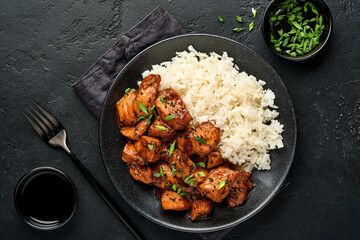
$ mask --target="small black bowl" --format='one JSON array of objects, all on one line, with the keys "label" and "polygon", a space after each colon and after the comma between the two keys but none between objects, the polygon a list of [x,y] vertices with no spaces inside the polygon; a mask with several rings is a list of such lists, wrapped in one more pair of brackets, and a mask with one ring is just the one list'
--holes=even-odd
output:
[{"label": "small black bowl", "polygon": [[50,230],[58,228],[64,225],[72,216],[76,208],[77,197],[76,196],[75,186],[67,175],[61,171],[51,167],[40,167],[32,170],[23,176],[19,181],[16,186],[14,194],[14,200],[16,209],[21,218],[29,225],[37,229],[44,230]]},{"label": "small black bowl", "polygon": [[285,53],[276,51],[276,50],[272,42],[271,44],[270,33],[272,27],[269,20],[271,13],[275,11],[279,3],[286,1],[284,0],[272,0],[269,4],[263,16],[262,25],[262,32],[264,39],[272,51],[279,56],[288,60],[297,61],[301,61],[309,59],[316,55],[326,44],[330,36],[332,30],[333,22],[332,16],[331,12],[329,8],[323,0],[296,0],[303,3],[307,2],[312,2],[318,10],[319,13],[323,16],[325,28],[320,38],[318,45],[309,52],[301,56],[293,57]]}]

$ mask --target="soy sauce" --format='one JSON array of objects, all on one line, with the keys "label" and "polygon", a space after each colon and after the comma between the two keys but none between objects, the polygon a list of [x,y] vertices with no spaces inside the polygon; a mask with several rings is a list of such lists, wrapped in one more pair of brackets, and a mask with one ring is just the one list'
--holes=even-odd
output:
[{"label": "soy sauce", "polygon": [[71,216],[75,208],[76,202],[76,196],[72,185],[69,180],[59,172],[50,169],[46,169],[37,172],[25,178],[19,186],[19,190],[16,197],[18,210],[24,219],[25,221],[40,228],[53,228],[67,221]]}]

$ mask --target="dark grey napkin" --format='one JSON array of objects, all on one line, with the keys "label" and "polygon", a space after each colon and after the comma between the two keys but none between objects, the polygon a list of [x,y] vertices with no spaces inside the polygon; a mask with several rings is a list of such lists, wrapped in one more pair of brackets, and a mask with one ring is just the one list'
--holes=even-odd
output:
[{"label": "dark grey napkin", "polygon": [[185,33],[184,29],[180,25],[175,18],[159,6],[150,14],[138,24],[126,33],[120,35],[119,39],[112,48],[105,53],[73,86],[75,90],[91,112],[99,119],[102,106],[107,92],[116,76],[127,63],[131,59],[140,52],[149,46],[159,41],[167,38]]},{"label": "dark grey napkin", "polygon": [[[76,92],[84,102],[89,110],[99,119],[102,106],[107,92],[115,78],[124,66],[137,54],[149,46],[159,41],[167,38],[185,33],[185,31],[175,18],[159,6],[137,25],[124,34],[120,35],[119,39],[112,48],[105,53],[73,86]],[[223,238],[232,228],[230,228],[217,232],[200,234],[201,237],[206,240],[218,240]]]}]

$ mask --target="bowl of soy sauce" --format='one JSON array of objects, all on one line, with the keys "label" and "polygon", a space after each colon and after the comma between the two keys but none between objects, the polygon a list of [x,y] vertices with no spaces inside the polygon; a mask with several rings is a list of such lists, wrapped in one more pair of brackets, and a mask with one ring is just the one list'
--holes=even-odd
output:
[{"label": "bowl of soy sauce", "polygon": [[60,170],[50,167],[40,167],[30,171],[20,179],[15,189],[14,198],[15,206],[20,217],[28,224],[36,229],[45,230],[50,230],[58,228],[64,225],[72,216],[76,208],[77,197],[74,185],[68,176]]},{"label": "bowl of soy sauce", "polygon": [[323,0],[272,0],[268,6],[263,16],[262,27],[262,31],[264,39],[272,51],[279,56],[288,60],[297,61],[301,61],[306,60],[316,55],[326,44],[331,34],[333,22],[331,12],[329,8]]}]

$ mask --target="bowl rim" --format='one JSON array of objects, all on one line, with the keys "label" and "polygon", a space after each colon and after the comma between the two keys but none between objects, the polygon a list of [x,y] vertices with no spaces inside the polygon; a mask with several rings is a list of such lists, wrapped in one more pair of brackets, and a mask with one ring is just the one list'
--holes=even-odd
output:
[{"label": "bowl rim", "polygon": [[[74,214],[77,207],[77,201],[78,201],[76,189],[74,184],[67,174],[60,170],[52,167],[46,166],[42,167],[38,167],[31,170],[24,174],[19,180],[16,185],[13,196],[14,198],[14,204],[17,212],[20,217],[25,223],[34,228],[40,230],[46,230],[44,231],[53,230],[59,228],[64,225],[71,219]],[[74,196],[74,202],[73,209],[71,213],[68,217],[68,218],[63,221],[56,224],[57,225],[48,226],[39,224],[35,224],[27,220],[24,216],[20,208],[19,203],[18,194],[23,188],[24,183],[32,176],[43,171],[49,171],[54,172],[60,175],[66,179],[66,180],[70,185],[73,190]]]},{"label": "bowl rim", "polygon": [[[164,227],[179,231],[194,233],[202,233],[218,231],[236,226],[254,216],[270,203],[273,198],[277,195],[289,173],[294,160],[297,142],[297,126],[294,107],[292,101],[283,81],[274,68],[262,57],[252,49],[239,42],[229,38],[213,34],[199,33],[191,33],[189,34],[185,34],[172,37],[157,42],[143,50],[131,59],[114,79],[106,95],[101,111],[100,120],[98,125],[99,143],[101,157],[108,176],[119,194],[127,204],[129,204],[135,211],[151,221]],[[102,131],[103,119],[105,116],[105,104],[110,95],[111,90],[118,80],[119,76],[123,74],[130,65],[150,49],[156,47],[156,46],[168,41],[173,41],[179,38],[186,38],[189,37],[203,37],[216,38],[232,42],[248,50],[258,58],[281,80],[280,83],[284,89],[292,107],[291,113],[294,124],[294,139],[293,146],[291,150],[291,154],[290,161],[286,169],[286,174],[282,175],[280,180],[271,193],[256,209],[239,219],[230,223],[220,225],[216,227],[206,227],[198,229],[180,226],[162,221],[152,217],[145,213],[137,206],[128,200],[117,187],[112,177],[104,160],[104,150],[102,146]]]},{"label": "bowl rim", "polygon": [[271,0],[271,1],[268,5],[263,15],[261,24],[262,34],[265,41],[270,49],[277,55],[285,59],[293,61],[302,61],[307,60],[313,57],[319,53],[321,49],[325,46],[329,39],[332,32],[333,26],[333,20],[332,15],[330,9],[326,3],[322,0],[310,0],[314,2],[319,2],[325,9],[325,10],[324,14],[328,16],[329,20],[329,29],[327,33],[327,35],[323,43],[324,44],[321,44],[317,50],[307,55],[300,57],[293,57],[283,54],[280,53],[275,50],[268,37],[267,36],[267,32],[265,32],[265,24],[266,26],[265,20],[270,10],[276,2],[281,1],[279,0]]}]

